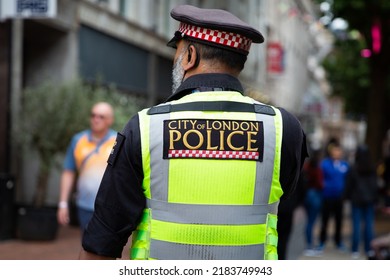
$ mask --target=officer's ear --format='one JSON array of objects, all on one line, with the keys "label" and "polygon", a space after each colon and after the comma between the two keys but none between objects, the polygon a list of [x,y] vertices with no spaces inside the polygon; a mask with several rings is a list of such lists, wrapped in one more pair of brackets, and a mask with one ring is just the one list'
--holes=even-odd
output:
[{"label": "officer's ear", "polygon": [[195,68],[199,65],[200,58],[199,53],[196,48],[193,44],[189,44],[187,50],[187,63],[185,63],[184,68],[185,71]]}]

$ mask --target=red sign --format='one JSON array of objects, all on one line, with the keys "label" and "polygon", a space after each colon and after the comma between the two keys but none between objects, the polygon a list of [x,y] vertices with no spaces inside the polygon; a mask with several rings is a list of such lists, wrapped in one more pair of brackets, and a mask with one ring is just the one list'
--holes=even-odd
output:
[{"label": "red sign", "polygon": [[267,72],[270,74],[281,74],[284,70],[284,61],[283,56],[284,53],[282,45],[278,42],[269,42],[267,46]]}]

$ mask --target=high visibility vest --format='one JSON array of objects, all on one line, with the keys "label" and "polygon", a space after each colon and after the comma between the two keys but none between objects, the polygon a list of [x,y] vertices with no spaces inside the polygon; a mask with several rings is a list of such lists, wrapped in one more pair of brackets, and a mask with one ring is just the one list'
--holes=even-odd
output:
[{"label": "high visibility vest", "polygon": [[188,95],[178,100],[162,104],[139,112],[143,171],[144,171],[143,189],[147,200],[147,205],[136,231],[133,232],[133,240],[130,259],[277,259],[277,210],[280,197],[283,193],[279,180],[282,133],[282,122],[280,110],[258,102],[237,92],[223,92],[200,92]]}]

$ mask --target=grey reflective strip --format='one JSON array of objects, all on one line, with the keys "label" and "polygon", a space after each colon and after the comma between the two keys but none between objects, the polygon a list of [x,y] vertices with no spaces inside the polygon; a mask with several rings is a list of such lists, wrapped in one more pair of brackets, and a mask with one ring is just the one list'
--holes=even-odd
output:
[{"label": "grey reflective strip", "polygon": [[265,224],[267,220],[267,213],[277,214],[278,203],[263,205],[213,205],[191,204],[170,203],[162,201],[151,200],[147,200],[147,207],[153,209],[152,214],[152,219],[175,223],[192,224],[212,224],[216,225],[225,224],[230,225],[259,224]]},{"label": "grey reflective strip", "polygon": [[222,246],[202,245],[180,244],[162,241],[151,239],[151,245],[150,258],[164,260],[226,260],[230,259],[235,260],[239,259],[254,260],[264,259],[264,244],[241,246]]},{"label": "grey reflective strip", "polygon": [[273,116],[270,116],[257,114],[256,116],[257,120],[263,122],[264,130],[264,151],[263,162],[257,162],[256,170],[255,189],[254,204],[267,204],[269,200],[272,184],[274,165],[276,138],[275,129],[275,120]]},{"label": "grey reflective strip", "polygon": [[159,114],[157,115],[152,115],[150,119],[149,143],[150,153],[150,174],[151,197],[154,199],[166,201],[168,200],[168,187],[169,165],[169,160],[162,160],[163,150],[163,145],[161,144],[164,138],[163,135],[163,124],[164,120],[169,119],[169,114]]}]

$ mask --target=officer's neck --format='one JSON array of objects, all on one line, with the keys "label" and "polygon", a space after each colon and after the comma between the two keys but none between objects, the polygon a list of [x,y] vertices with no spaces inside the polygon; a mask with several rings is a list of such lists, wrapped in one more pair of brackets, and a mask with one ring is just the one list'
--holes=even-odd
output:
[{"label": "officer's neck", "polygon": [[228,74],[232,76],[236,77],[240,74],[239,71],[231,69],[232,68],[228,67],[221,63],[219,63],[214,60],[200,60],[199,66],[191,68],[187,70],[185,75],[184,80],[192,76],[200,74],[206,74],[219,73]]}]

